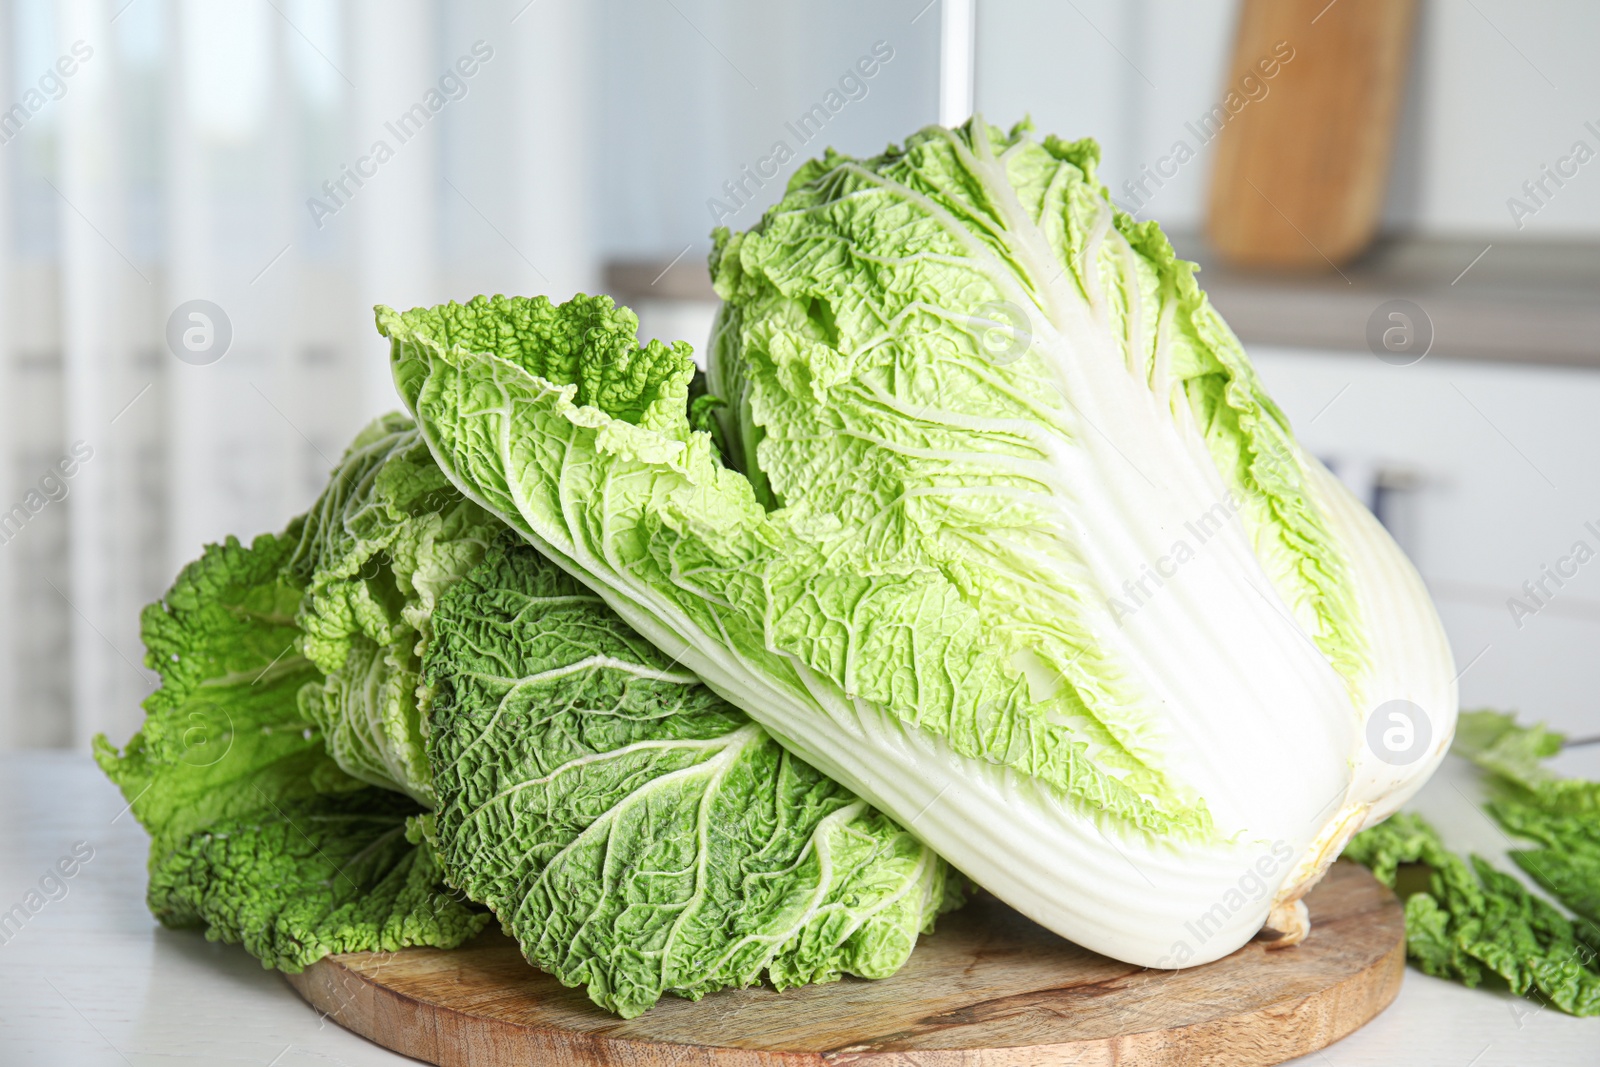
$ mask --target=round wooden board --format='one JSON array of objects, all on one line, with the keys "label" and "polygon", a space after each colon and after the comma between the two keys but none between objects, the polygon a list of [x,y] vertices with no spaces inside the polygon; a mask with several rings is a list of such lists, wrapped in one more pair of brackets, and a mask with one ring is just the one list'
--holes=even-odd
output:
[{"label": "round wooden board", "polygon": [[1404,965],[1403,914],[1397,899],[1363,868],[1340,861],[1308,898],[1313,931],[1302,945],[1274,951],[1257,941],[1212,964],[1180,971],[1145,970],[1098,956],[1049,933],[986,895],[942,920],[897,975],[877,982],[852,979],[778,993],[765,987],[726,991],[694,1003],[669,996],[636,1020],[618,1020],[524,961],[513,941],[493,930],[457,950],[419,949],[329,957],[288,980],[306,1001],[344,1026],[391,1049],[442,1067],[544,1067],[813,1067],[854,1064],[864,1067],[988,1067],[992,1065],[1245,1066],[1275,1064],[1319,1049],[1357,1029],[1388,1005],[1399,991]]}]

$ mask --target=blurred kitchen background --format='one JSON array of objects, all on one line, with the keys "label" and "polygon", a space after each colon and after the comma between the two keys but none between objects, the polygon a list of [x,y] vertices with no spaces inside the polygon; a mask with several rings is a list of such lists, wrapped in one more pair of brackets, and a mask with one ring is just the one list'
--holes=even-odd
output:
[{"label": "blurred kitchen background", "polygon": [[[640,310],[645,335],[703,343],[714,305],[704,266],[712,224],[751,226],[800,162],[828,146],[861,155],[974,105],[991,121],[1102,141],[1102,174],[1120,204],[1167,227],[1247,346],[1302,438],[1382,514],[1428,578],[1456,647],[1464,704],[1515,708],[1579,734],[1600,734],[1600,563],[1572,562],[1576,542],[1600,551],[1600,269],[1600,130],[1600,6],[1581,0],[1423,0],[1412,19],[1379,10],[1396,0],[1280,1],[1275,15],[1229,0],[838,0],[754,4],[716,0],[0,0],[0,512],[0,748],[82,746],[101,729],[121,743],[136,727],[153,675],[143,667],[137,614],[208,541],[276,529],[311,502],[348,439],[370,416],[395,407],[370,309],[502,293],[612,292]],[[1290,89],[1313,69],[1353,71],[1320,91]]]}]

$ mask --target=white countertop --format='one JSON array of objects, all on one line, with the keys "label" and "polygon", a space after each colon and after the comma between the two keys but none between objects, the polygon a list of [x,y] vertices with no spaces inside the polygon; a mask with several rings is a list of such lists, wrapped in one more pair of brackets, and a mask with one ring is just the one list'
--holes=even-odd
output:
[{"label": "white countertop", "polygon": [[[119,794],[84,755],[49,752],[0,755],[0,913],[11,909],[80,841],[93,848],[93,856],[68,883],[68,895],[49,902],[0,949],[0,1067],[63,1065],[249,1064],[294,1067],[414,1063],[343,1030],[302,1003],[277,973],[265,970],[241,948],[208,943],[199,932],[163,930],[144,908],[146,836],[126,810]],[[1600,1019],[1577,1020],[1507,994],[1470,990],[1408,970],[1398,1001],[1363,1030],[1297,1064],[1319,1067],[1536,1067],[1600,1064]],[[1451,841],[1498,858],[1505,845],[1497,829],[1466,800],[1478,790],[1470,769],[1451,759],[1415,804]],[[1568,753],[1557,766],[1564,772],[1600,778],[1600,745]]]}]

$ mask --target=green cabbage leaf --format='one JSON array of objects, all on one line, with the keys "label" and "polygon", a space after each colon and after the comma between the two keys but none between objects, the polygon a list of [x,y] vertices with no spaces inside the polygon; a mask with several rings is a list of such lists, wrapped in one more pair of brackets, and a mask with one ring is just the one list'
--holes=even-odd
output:
[{"label": "green cabbage leaf", "polygon": [[838,979],[844,973],[876,979],[896,972],[940,910],[959,901],[959,887],[942,861],[916,838],[783,749],[765,731],[628,628],[599,598],[509,532],[478,568],[442,596],[433,614],[434,638],[423,663],[433,720],[428,744],[439,801],[432,832],[449,881],[494,911],[531,961],[571,985],[584,985],[596,1004],[629,1018],[669,993],[692,998],[766,978],[777,988]]},{"label": "green cabbage leaf", "polygon": [[417,699],[421,658],[429,633],[429,617],[439,593],[474,565],[502,524],[456,492],[433,461],[409,419],[392,414],[374,422],[355,439],[301,527],[301,538],[285,570],[306,589],[297,618],[300,652],[326,676],[318,685],[308,685],[301,696],[303,714],[323,731],[331,755],[348,774],[374,785],[406,792],[425,805],[432,805],[431,779],[423,744],[425,721]]},{"label": "green cabbage leaf", "polygon": [[908,832],[781,748],[768,734],[633,632],[607,607],[449,484],[408,418],[388,415],[359,434],[314,507],[280,534],[211,546],[143,616],[147,662],[163,676],[141,731],[120,752],[100,737],[95,754],[152,837],[148,904],[161,922],[241,944],[266,965],[294,972],[331,953],[460,945],[497,916],[530,958],[612,1011],[633,1016],[667,993],[689,996],[766,979],[778,987],[895,972],[939,911],[960,901],[959,884],[943,861]]},{"label": "green cabbage leaf", "polygon": [[1512,715],[1490,711],[1463,712],[1453,751],[1486,770],[1491,798],[1485,808],[1509,839],[1527,844],[1507,851],[1509,858],[1562,908],[1531,891],[1509,873],[1476,855],[1464,858],[1451,851],[1433,828],[1417,815],[1401,814],[1354,837],[1345,856],[1370,867],[1380,880],[1405,895],[1408,957],[1426,973],[1476,986],[1496,976],[1516,993],[1539,997],[1569,1014],[1589,1016],[1600,1014],[1600,783],[1556,775],[1543,762],[1562,751],[1564,737],[1540,725],[1520,726]]},{"label": "green cabbage leaf", "polygon": [[375,789],[346,774],[329,754],[317,725],[301,715],[300,690],[321,683],[319,669],[298,651],[300,632],[294,621],[305,591],[285,569],[302,531],[299,519],[282,534],[210,546],[142,616],[147,664],[161,675],[161,685],[147,700],[145,725],[120,752],[102,736],[95,740],[95,756],[151,837],[147,899],[153,915],[170,927],[204,927],[210,939],[241,943],[266,966],[295,972],[330,952],[396,949],[413,945],[453,947],[479,931],[490,916],[458,900],[441,881],[428,844],[406,836],[406,821],[424,810],[406,796]]}]

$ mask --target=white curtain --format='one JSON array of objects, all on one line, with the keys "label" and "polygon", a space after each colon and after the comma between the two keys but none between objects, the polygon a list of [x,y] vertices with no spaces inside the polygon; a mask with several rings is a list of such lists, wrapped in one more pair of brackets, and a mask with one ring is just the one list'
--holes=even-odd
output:
[{"label": "white curtain", "polygon": [[[566,296],[600,288],[603,259],[643,260],[703,272],[716,200],[738,207],[731,226],[752,226],[797,166],[826,147],[867,155],[936,118],[939,14],[924,0],[822,0],[759,5],[720,0],[0,0],[0,747],[82,746],[100,730],[120,743],[135,729],[154,676],[144,668],[138,614],[208,542],[276,530],[311,502],[349,438],[368,418],[395,406],[384,347],[372,326],[373,303],[404,307],[497,292]],[[651,290],[637,293],[646,335],[703,343],[708,310],[659,300]],[[732,202],[727,190],[783,140],[795,153],[782,172]],[[789,125],[828,100],[838,103],[824,134],[799,141]]]},{"label": "white curtain", "polygon": [[[584,151],[591,122],[590,15],[580,0],[509,3],[396,0],[11,0],[0,4],[0,109],[0,293],[0,446],[0,512],[0,651],[5,658],[0,747],[75,745],[102,730],[120,742],[136,727],[154,676],[143,667],[137,614],[208,541],[274,530],[310,503],[347,440],[367,418],[395,406],[383,345],[372,326],[373,303],[411,306],[492,291],[568,294],[597,286],[599,247],[591,232]],[[180,314],[180,359],[168,342],[168,318]]]}]

